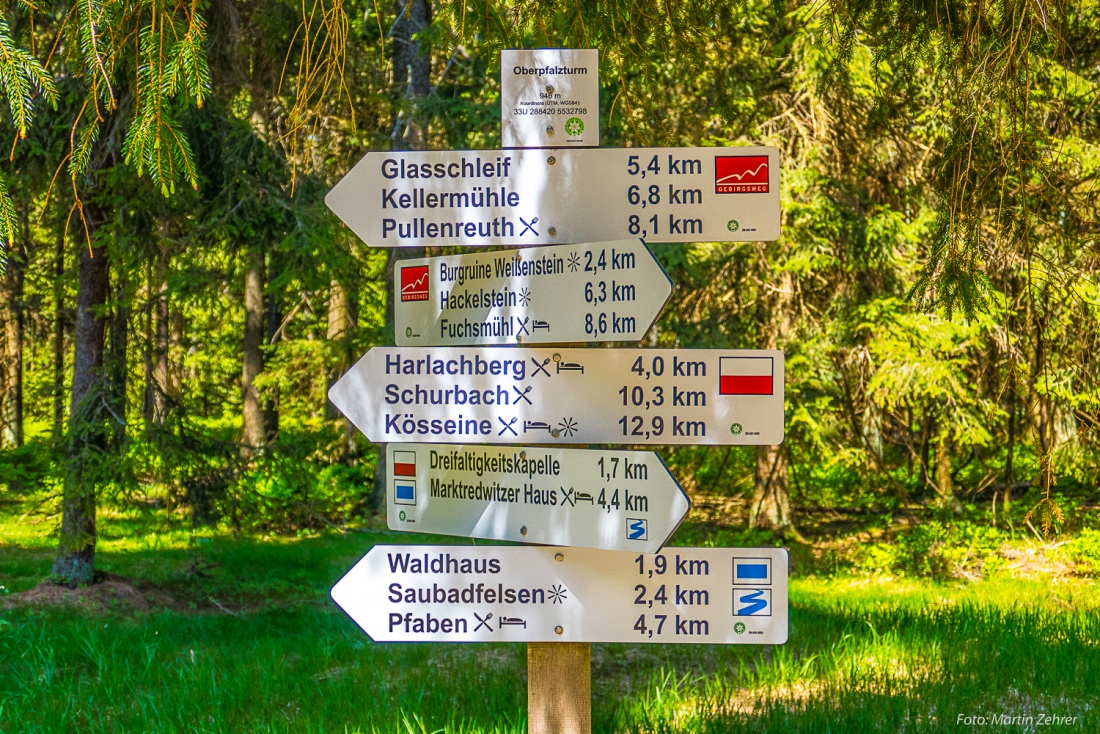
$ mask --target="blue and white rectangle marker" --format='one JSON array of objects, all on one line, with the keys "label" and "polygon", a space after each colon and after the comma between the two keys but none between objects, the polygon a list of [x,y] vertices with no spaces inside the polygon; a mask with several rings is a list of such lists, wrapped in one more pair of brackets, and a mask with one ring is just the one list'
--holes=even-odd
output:
[{"label": "blue and white rectangle marker", "polygon": [[415,480],[403,479],[396,479],[394,482],[394,500],[395,504],[416,506],[416,485]]},{"label": "blue and white rectangle marker", "polygon": [[750,558],[734,558],[733,584],[763,584],[768,585],[772,583],[770,559]]}]

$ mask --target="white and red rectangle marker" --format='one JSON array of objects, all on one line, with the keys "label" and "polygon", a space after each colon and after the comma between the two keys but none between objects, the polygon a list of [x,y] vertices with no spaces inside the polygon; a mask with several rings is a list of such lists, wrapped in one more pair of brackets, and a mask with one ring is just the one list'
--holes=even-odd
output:
[{"label": "white and red rectangle marker", "polygon": [[773,395],[775,361],[772,356],[755,356],[739,357],[721,357],[719,367],[719,394],[724,395]]}]

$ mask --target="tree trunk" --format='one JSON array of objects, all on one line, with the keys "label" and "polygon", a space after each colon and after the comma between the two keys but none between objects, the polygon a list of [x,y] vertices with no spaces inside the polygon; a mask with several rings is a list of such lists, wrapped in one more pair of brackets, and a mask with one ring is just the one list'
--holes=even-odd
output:
[{"label": "tree trunk", "polygon": [[936,489],[939,496],[939,503],[941,507],[953,509],[957,512],[961,512],[962,508],[955,496],[951,474],[949,433],[945,432],[936,444]]},{"label": "tree trunk", "polygon": [[[787,455],[782,446],[757,446],[753,504],[750,510],[750,526],[783,532],[792,531],[796,533],[790,513],[789,472]],[[776,349],[783,343],[790,327],[790,302],[793,284],[789,272],[766,274],[758,288],[756,318],[758,331],[757,346],[762,349]]]},{"label": "tree trunk", "polygon": [[3,350],[0,354],[0,396],[0,447],[18,447],[23,445],[23,359],[25,306],[23,302],[28,249],[26,239],[30,234],[24,214],[20,241],[12,242],[6,253],[6,271],[0,281],[0,322],[5,336]]},{"label": "tree trunk", "polygon": [[181,308],[172,309],[170,300],[166,295],[166,306],[165,311],[168,328],[164,346],[166,382],[166,410],[171,411],[173,407],[179,404],[184,377],[184,365],[180,359],[172,360],[173,347],[180,347],[183,343],[185,327],[184,313]]},{"label": "tree trunk", "polygon": [[[278,388],[273,386],[266,392],[263,410],[265,443],[271,443],[277,439],[279,427],[279,410],[278,405],[279,395]],[[270,292],[267,297],[265,339],[265,345],[271,346],[280,338],[279,333],[283,316],[279,300],[276,293]],[[274,267],[269,267],[269,272],[274,271]]]},{"label": "tree trunk", "polygon": [[[68,463],[64,480],[59,548],[52,570],[54,579],[59,583],[71,586],[92,583],[95,574],[96,510],[96,489],[93,467],[107,447],[107,432],[104,428],[103,406],[105,399],[103,367],[106,318],[104,312],[108,292],[109,272],[106,249],[102,246],[88,247],[80,247],[76,312],[74,329],[73,372],[71,395]],[[85,215],[93,243],[95,230],[104,219],[98,211],[86,204]]]},{"label": "tree trunk", "polygon": [[783,532],[789,530],[792,526],[790,503],[788,462],[786,453],[781,446],[757,446],[756,451],[755,491],[749,519],[749,526]]},{"label": "tree trunk", "polygon": [[[354,307],[354,301],[350,296],[349,289],[344,287],[336,278],[331,283],[328,310],[328,321],[327,338],[337,344],[339,349],[339,359],[334,378],[326,381],[329,385],[346,372],[355,359],[352,349],[354,331],[357,324],[357,314]],[[336,418],[341,425],[344,441],[345,459],[355,459],[360,454],[356,428],[346,419],[339,415],[335,408],[326,398],[323,402],[326,406],[326,418]],[[331,408],[332,414],[327,413]]]},{"label": "tree trunk", "polygon": [[169,312],[166,256],[163,247],[158,247],[154,256],[153,273],[149,284],[151,320],[149,340],[151,344],[145,399],[145,414],[147,423],[162,424],[167,414],[170,390],[169,367]]},{"label": "tree trunk", "polygon": [[921,494],[923,495],[930,481],[929,471],[930,463],[930,438],[932,431],[932,419],[930,415],[929,410],[925,409],[922,413],[920,444],[920,460],[919,485]]},{"label": "tree trunk", "polygon": [[245,320],[243,341],[242,402],[243,429],[242,434],[242,456],[249,458],[255,455],[263,445],[265,436],[263,406],[254,382],[263,370],[263,355],[262,351],[264,306],[263,299],[263,271],[264,261],[262,252],[253,247],[249,250],[244,294]]},{"label": "tree trunk", "polygon": [[1002,502],[1002,510],[1007,512],[1012,500],[1013,466],[1015,444],[1016,440],[1016,425],[1017,421],[1016,410],[1016,394],[1014,386],[1010,385],[1008,389],[1008,433],[1005,472],[1005,485]]},{"label": "tree trunk", "polygon": [[56,241],[54,256],[54,281],[53,285],[54,305],[53,344],[53,386],[52,390],[53,410],[53,421],[52,434],[55,439],[59,438],[64,432],[65,337],[65,331],[67,319],[64,304],[64,287],[65,265],[64,237],[59,235]]},{"label": "tree trunk", "polygon": [[[403,95],[403,103],[399,108],[391,138],[391,147],[395,150],[423,150],[426,146],[426,136],[420,112],[420,103],[430,92],[431,58],[429,45],[422,40],[414,39],[414,35],[431,24],[431,3],[427,0],[398,0],[397,5],[398,20],[393,27],[393,76],[395,86]],[[386,282],[386,335],[388,344],[393,344],[394,305],[392,300],[395,268],[399,261],[424,257],[424,248],[390,248],[387,253]],[[372,507],[383,506],[386,493],[386,465],[387,443],[378,443],[378,459],[371,503]]]},{"label": "tree trunk", "polygon": [[126,279],[120,272],[118,281],[112,296],[112,312],[108,325],[108,347],[105,355],[107,395],[106,399],[112,427],[111,437],[115,448],[122,447],[126,433],[127,389],[128,382],[127,355],[129,333],[128,325],[129,308]]},{"label": "tree trunk", "polygon": [[398,0],[396,7],[398,19],[393,28],[393,73],[394,85],[402,96],[402,103],[399,107],[391,137],[391,147],[395,150],[423,150],[426,146],[425,131],[420,111],[420,103],[430,92],[431,61],[430,46],[422,40],[414,39],[416,34],[430,25],[432,17],[430,0]]}]

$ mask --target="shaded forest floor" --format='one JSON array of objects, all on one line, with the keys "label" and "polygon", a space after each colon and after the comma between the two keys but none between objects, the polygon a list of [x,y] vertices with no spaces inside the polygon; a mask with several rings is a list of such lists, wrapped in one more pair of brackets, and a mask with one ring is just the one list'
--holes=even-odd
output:
[{"label": "shaded forest floor", "polygon": [[[379,524],[351,531],[265,537],[191,530],[178,523],[104,513],[98,564],[109,576],[93,588],[72,592],[43,584],[54,552],[49,516],[7,512],[0,519],[0,732],[484,732],[522,731],[526,714],[526,651],[524,645],[375,644],[327,599],[330,586],[375,543],[463,543],[459,539],[390,532]],[[942,529],[916,538],[904,523],[883,530],[883,541],[866,540],[875,529],[862,527],[846,538],[792,546],[790,641],[782,647],[677,645],[593,645],[594,727],[601,732],[1089,731],[1100,731],[1100,595],[1089,561],[1091,531],[1049,542],[997,533],[995,550],[974,521],[929,520]],[[720,526],[700,506],[674,536],[675,545],[775,543],[774,538]],[[920,555],[941,558],[931,568],[904,570]]]}]

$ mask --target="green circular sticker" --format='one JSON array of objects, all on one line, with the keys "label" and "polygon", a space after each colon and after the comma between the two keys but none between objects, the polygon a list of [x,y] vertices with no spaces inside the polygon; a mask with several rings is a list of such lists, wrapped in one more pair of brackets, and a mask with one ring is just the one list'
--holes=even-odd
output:
[{"label": "green circular sticker", "polygon": [[403,510],[399,512],[399,518],[402,522],[406,520],[406,512]]},{"label": "green circular sticker", "polygon": [[574,136],[578,136],[582,134],[584,130],[584,123],[579,117],[570,117],[565,124],[565,132],[569,135]]},{"label": "green circular sticker", "polygon": [[744,633],[746,629],[746,625],[742,622],[737,622],[734,626],[735,633],[740,634]]},{"label": "green circular sticker", "polygon": [[743,429],[742,425],[739,423],[733,423],[730,427],[731,434],[735,435],[739,435],[742,433]]},{"label": "green circular sticker", "polygon": [[739,224],[738,220],[732,219],[728,221],[727,225],[728,231],[735,232],[739,231]]},{"label": "green circular sticker", "polygon": [[412,331],[411,327],[407,327],[405,331],[406,335],[406,337],[411,337],[412,335]]}]

